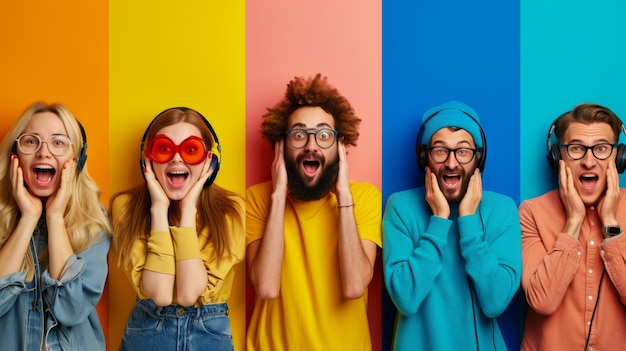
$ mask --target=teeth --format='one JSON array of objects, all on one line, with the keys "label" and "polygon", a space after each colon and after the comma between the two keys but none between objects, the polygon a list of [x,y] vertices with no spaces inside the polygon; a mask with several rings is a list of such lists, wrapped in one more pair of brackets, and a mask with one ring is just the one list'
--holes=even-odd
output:
[{"label": "teeth", "polygon": [[176,175],[183,175],[188,173],[184,171],[172,171],[168,173]]},{"label": "teeth", "polygon": [[48,165],[39,165],[34,168],[44,170],[48,170],[55,169],[52,166]]}]

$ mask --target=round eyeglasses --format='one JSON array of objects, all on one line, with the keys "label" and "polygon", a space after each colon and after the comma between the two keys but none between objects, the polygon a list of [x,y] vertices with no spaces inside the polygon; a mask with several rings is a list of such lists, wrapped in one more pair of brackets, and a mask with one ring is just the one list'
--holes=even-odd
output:
[{"label": "round eyeglasses", "polygon": [[194,136],[190,136],[177,145],[169,138],[163,134],[159,134],[152,138],[148,143],[145,152],[145,156],[150,160],[159,163],[166,163],[173,159],[176,153],[178,153],[184,162],[191,165],[196,165],[201,163],[208,157],[208,152],[204,142],[200,137]]},{"label": "round eyeglasses", "polygon": [[18,148],[22,153],[27,155],[34,154],[39,151],[43,143],[46,143],[50,153],[55,156],[62,156],[66,154],[71,147],[72,143],[69,137],[65,135],[59,134],[51,136],[48,140],[42,140],[40,136],[36,134],[27,133],[21,135],[15,140]]},{"label": "round eyeglasses", "polygon": [[569,157],[573,160],[577,160],[582,159],[586,155],[588,150],[591,150],[594,157],[599,160],[604,160],[610,157],[612,153],[613,148],[617,146],[616,144],[603,143],[594,145],[590,146],[586,146],[581,144],[560,144],[559,146],[566,148],[567,153]]},{"label": "round eyeglasses", "polygon": [[285,133],[290,144],[294,148],[299,149],[305,147],[309,140],[309,135],[313,135],[315,140],[317,144],[320,148],[325,149],[330,148],[335,142],[338,131],[332,129],[326,128],[315,130],[299,129],[295,129],[287,130]]},{"label": "round eyeglasses", "polygon": [[456,159],[459,164],[465,164],[470,163],[473,159],[475,155],[476,149],[470,148],[462,148],[452,149],[444,147],[436,146],[438,147],[430,147],[427,149],[429,153],[432,160],[436,163],[443,163],[447,161],[449,157],[450,153],[453,153]]}]

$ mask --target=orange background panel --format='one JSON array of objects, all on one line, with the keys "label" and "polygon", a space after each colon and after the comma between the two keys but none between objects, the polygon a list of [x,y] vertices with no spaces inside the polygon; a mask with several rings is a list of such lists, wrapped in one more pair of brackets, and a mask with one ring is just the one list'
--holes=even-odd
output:
[{"label": "orange background panel", "polygon": [[[0,74],[1,80],[0,88],[0,136],[4,136],[28,105],[35,101],[58,102],[69,108],[82,123],[87,133],[88,147],[87,169],[103,192],[101,200],[105,205],[108,199],[108,7],[106,2],[89,2],[73,0],[58,2],[36,2],[3,1],[0,5]],[[98,307],[105,334],[108,334],[107,302],[106,292]]]}]

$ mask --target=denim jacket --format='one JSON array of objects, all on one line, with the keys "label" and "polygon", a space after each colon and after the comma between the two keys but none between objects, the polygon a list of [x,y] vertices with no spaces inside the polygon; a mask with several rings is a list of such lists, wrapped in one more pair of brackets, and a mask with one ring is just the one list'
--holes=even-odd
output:
[{"label": "denim jacket", "polygon": [[[73,255],[68,259],[63,276],[58,280],[52,279],[47,269],[42,272],[38,261],[35,262],[35,276],[31,282],[25,283],[26,273],[16,272],[0,278],[0,349],[7,350],[37,351],[42,350],[105,350],[105,342],[103,333],[95,307],[102,295],[108,271],[107,256],[110,245],[110,237],[105,234],[103,239],[77,254]],[[29,247],[35,258],[39,253],[47,244],[47,228],[40,222],[34,232]]]}]

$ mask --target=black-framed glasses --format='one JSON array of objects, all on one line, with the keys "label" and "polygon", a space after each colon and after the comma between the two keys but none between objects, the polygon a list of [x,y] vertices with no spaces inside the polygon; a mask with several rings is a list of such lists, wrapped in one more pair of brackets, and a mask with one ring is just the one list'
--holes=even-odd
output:
[{"label": "black-framed glasses", "polygon": [[588,146],[580,144],[560,144],[559,146],[566,148],[567,153],[569,157],[573,160],[577,160],[582,159],[586,155],[588,150],[591,150],[594,157],[599,160],[604,160],[610,157],[614,148],[618,145],[615,144],[605,143],[595,144],[597,145]]},{"label": "black-framed glasses", "polygon": [[460,148],[454,149],[438,146],[430,147],[427,149],[429,153],[432,160],[436,163],[443,163],[447,161],[449,157],[450,153],[453,153],[456,159],[459,164],[465,164],[470,163],[473,159],[477,150],[473,148]]},{"label": "black-framed glasses", "polygon": [[296,129],[287,130],[285,133],[289,142],[292,147],[297,149],[302,148],[307,144],[309,139],[309,135],[313,135],[315,140],[317,144],[320,148],[325,149],[330,148],[335,142],[338,131],[332,129],[326,128],[315,130],[311,130],[295,128]]},{"label": "black-framed glasses", "polygon": [[72,145],[70,138],[66,135],[58,134],[52,136],[46,140],[42,140],[40,136],[36,134],[27,133],[21,135],[15,140],[18,148],[23,154],[31,155],[39,151],[43,143],[47,144],[48,149],[53,156],[62,156],[66,154]]}]

